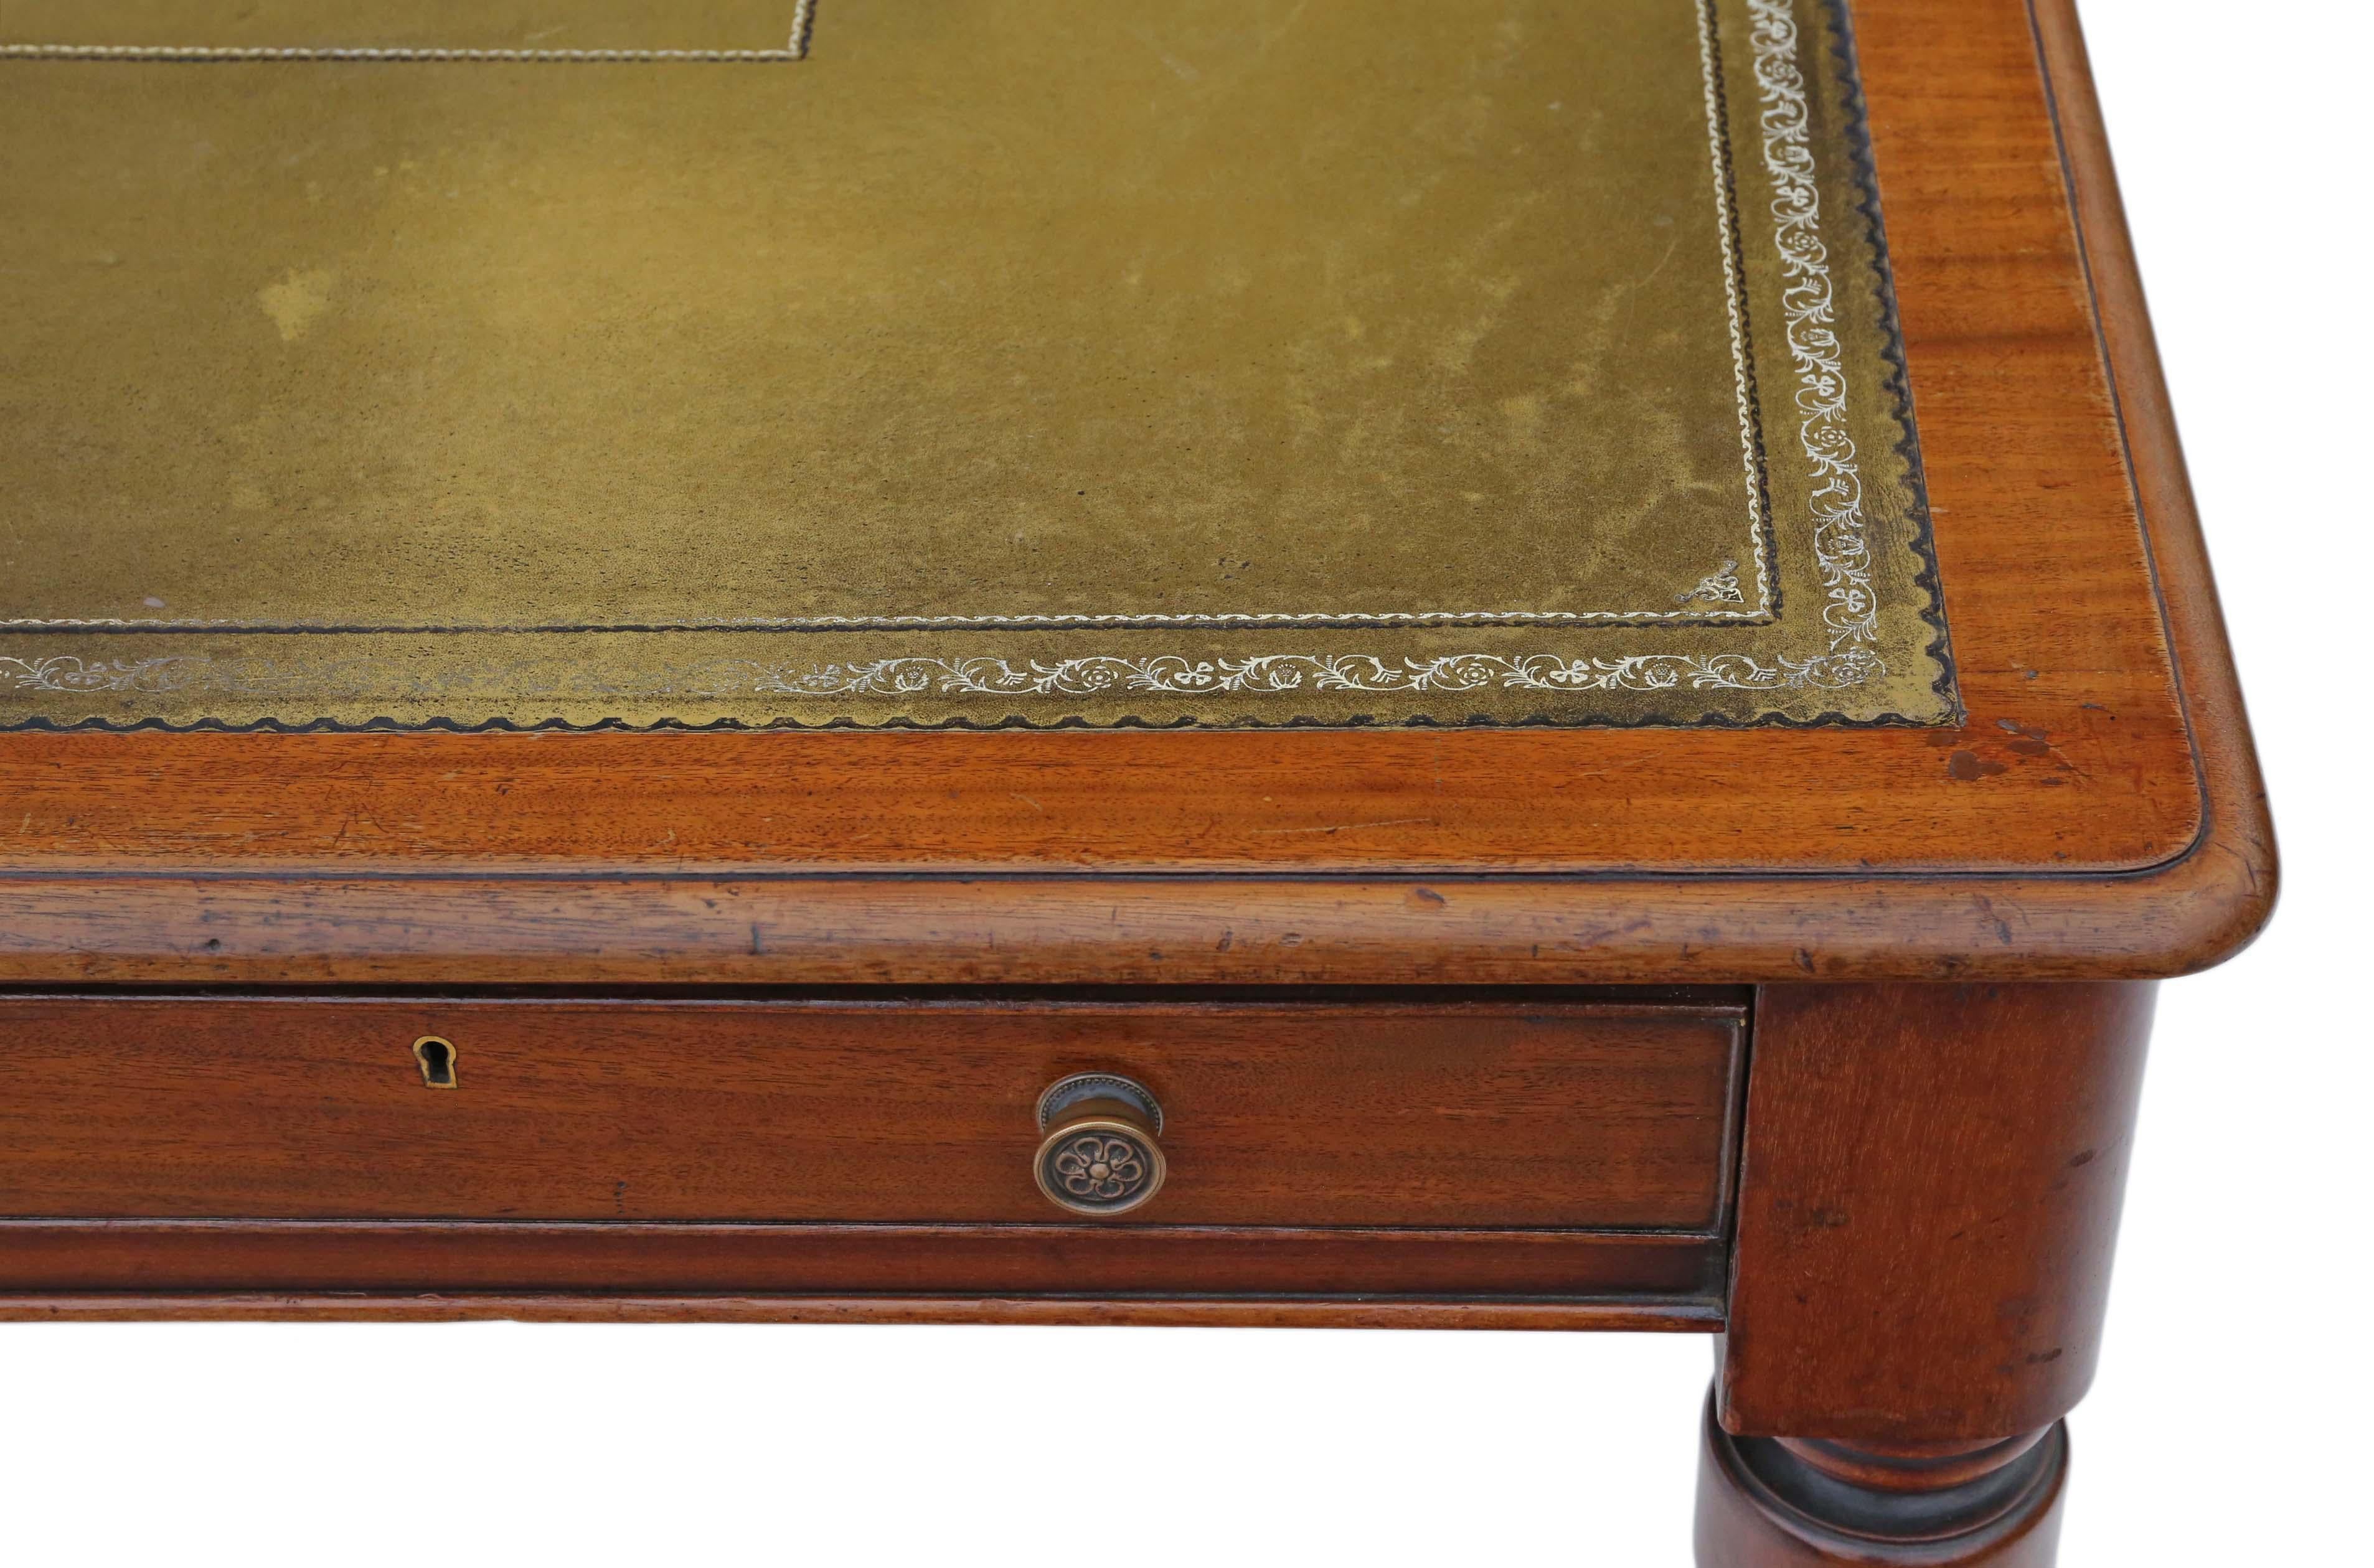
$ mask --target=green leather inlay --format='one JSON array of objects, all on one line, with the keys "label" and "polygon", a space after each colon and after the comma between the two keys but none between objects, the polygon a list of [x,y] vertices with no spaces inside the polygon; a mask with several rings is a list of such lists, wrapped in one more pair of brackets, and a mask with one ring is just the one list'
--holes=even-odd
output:
[{"label": "green leather inlay", "polygon": [[819,0],[806,58],[791,51],[794,0],[419,0],[407,4],[15,1],[0,23],[0,723],[1150,723],[1943,721],[1955,709],[1843,35],[1822,0]]}]

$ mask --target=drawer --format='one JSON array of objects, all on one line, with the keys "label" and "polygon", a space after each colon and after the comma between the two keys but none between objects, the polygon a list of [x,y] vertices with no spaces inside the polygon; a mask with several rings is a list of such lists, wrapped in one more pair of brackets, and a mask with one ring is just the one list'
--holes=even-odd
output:
[{"label": "drawer", "polygon": [[[21,1221],[578,1222],[1152,1227],[1354,1227],[1717,1233],[1721,1227],[1746,1017],[1743,1007],[1510,1002],[594,1001],[525,1000],[122,999],[0,998],[0,1215]],[[1049,1131],[1108,1124],[1115,1086],[1040,1117],[1049,1087],[1077,1075],[1109,1075],[1143,1087],[1146,1154],[1162,1166],[1158,1188],[1108,1218],[1061,1209],[1049,1194]]]}]

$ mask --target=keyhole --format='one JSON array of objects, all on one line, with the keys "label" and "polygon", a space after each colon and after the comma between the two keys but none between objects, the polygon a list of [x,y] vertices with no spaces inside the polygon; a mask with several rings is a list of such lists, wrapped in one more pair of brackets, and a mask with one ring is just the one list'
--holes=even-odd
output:
[{"label": "keyhole", "polygon": [[436,1036],[424,1036],[414,1043],[413,1049],[426,1085],[432,1089],[452,1089],[457,1087],[455,1068],[458,1053],[451,1041]]}]

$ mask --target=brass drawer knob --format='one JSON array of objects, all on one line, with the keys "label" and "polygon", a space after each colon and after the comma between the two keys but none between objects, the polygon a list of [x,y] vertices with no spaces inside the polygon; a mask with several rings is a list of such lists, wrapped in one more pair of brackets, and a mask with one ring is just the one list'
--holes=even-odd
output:
[{"label": "brass drawer knob", "polygon": [[1159,1106],[1143,1084],[1114,1075],[1087,1073],[1065,1078],[1046,1090],[1038,1103],[1038,1123],[1043,1134],[1032,1168],[1040,1191],[1059,1207],[1074,1213],[1107,1217],[1133,1211],[1151,1199],[1163,1185],[1168,1167],[1158,1140],[1164,1122]]}]

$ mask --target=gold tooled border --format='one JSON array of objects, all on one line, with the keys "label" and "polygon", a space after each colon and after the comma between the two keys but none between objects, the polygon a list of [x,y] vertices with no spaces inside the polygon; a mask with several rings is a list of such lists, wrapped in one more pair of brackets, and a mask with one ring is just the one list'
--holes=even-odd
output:
[{"label": "gold tooled border", "polygon": [[817,0],[796,0],[787,45],[780,49],[730,50],[619,49],[504,49],[417,47],[379,48],[330,46],[100,45],[60,43],[0,43],[0,58],[66,60],[213,63],[268,62],[627,64],[631,63],[741,64],[790,63],[806,59],[812,37]]}]

